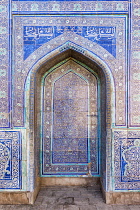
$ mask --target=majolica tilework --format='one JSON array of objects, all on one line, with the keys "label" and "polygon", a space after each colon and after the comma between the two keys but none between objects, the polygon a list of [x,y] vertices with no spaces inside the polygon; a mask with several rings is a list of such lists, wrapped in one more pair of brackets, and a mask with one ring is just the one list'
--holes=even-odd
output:
[{"label": "majolica tilework", "polygon": [[8,99],[9,99],[9,86],[10,82],[9,71],[10,70],[9,63],[9,41],[10,43],[9,36],[9,32],[10,24],[9,17],[10,13],[8,3],[9,5],[9,1],[7,0],[0,2],[0,127],[9,127],[9,118],[10,107]]},{"label": "majolica tilework", "polygon": [[21,137],[20,132],[12,131],[0,131],[0,189],[21,189]]},{"label": "majolica tilework", "polygon": [[[47,56],[57,54],[68,48],[74,49],[85,55],[91,59],[99,58],[101,62],[105,64],[110,71],[111,85],[115,87],[111,93],[113,97],[112,104],[115,114],[109,110],[112,122],[108,128],[117,126],[122,127],[140,127],[140,117],[139,113],[140,107],[140,89],[139,58],[140,60],[139,45],[140,32],[139,29],[139,18],[140,14],[139,5],[139,0],[123,1],[118,0],[114,1],[93,1],[39,1],[27,1],[3,0],[0,5],[0,104],[0,127],[5,129],[10,126],[10,119],[14,127],[23,127],[27,128],[25,111],[28,107],[25,107],[25,95],[26,79],[29,73],[34,69],[34,74],[41,63]],[[102,170],[105,189],[109,189],[114,179],[114,190],[140,190],[140,167],[139,162],[140,135],[139,131],[115,131],[114,134],[115,145],[111,138],[111,130],[107,130],[107,138],[105,160]],[[21,141],[19,132],[0,131],[0,156],[1,160],[0,171],[0,189],[21,189],[20,168],[20,151]],[[80,169],[82,173],[89,173],[90,169],[94,172],[98,173],[98,163],[96,146],[98,145],[97,141],[90,142],[93,147],[93,156],[86,153],[88,148],[85,134],[83,143],[85,150],[80,149],[83,155],[78,157],[76,152],[74,158],[68,151],[58,159],[58,145],[64,149],[65,145],[60,140],[51,144],[51,155],[46,157],[51,157],[52,163],[48,160],[44,158],[44,169],[51,172],[56,171],[60,172],[60,168],[56,167],[54,171],[51,164],[55,165],[63,164],[66,156],[70,161],[71,165],[75,160],[81,164],[87,164],[85,172],[84,168]],[[55,87],[63,77],[73,75],[76,79],[79,74],[75,68],[72,72],[61,72],[61,79],[57,78],[56,83],[50,83],[54,89],[52,91],[54,95],[59,95]],[[27,177],[30,182],[29,189],[34,183],[34,162],[33,151],[30,150],[30,176]],[[30,126],[33,125],[34,99],[32,94],[31,103],[30,116]],[[112,154],[114,159],[114,175],[111,181],[111,160]],[[30,138],[30,149],[34,147],[33,140],[33,132],[27,142]],[[47,154],[47,149],[48,143],[46,138],[44,145],[45,147],[44,154]],[[54,125],[52,134],[58,131],[58,126]],[[72,140],[69,141],[70,153],[73,147]],[[76,170],[77,168],[69,167],[69,172]],[[52,102],[55,104],[56,99],[54,96]],[[89,82],[88,77],[83,83]],[[52,138],[45,136],[51,142]],[[82,140],[77,140],[76,145]],[[38,65],[35,71],[34,65]],[[14,109],[11,111],[11,103]],[[55,112],[51,116],[55,118]],[[82,77],[78,80],[80,84]],[[48,116],[44,113],[43,117]],[[88,120],[85,116],[84,121]],[[67,111],[62,113],[66,115]],[[48,80],[46,76],[46,84]],[[56,117],[58,121],[60,117]],[[92,164],[90,164],[89,156]],[[61,169],[61,173],[65,168]],[[74,125],[77,125],[74,120]],[[63,89],[60,90],[65,93]],[[86,97],[86,91],[84,96]]]},{"label": "majolica tilework", "polygon": [[73,61],[69,61],[59,67],[45,77],[44,82],[43,99],[42,122],[43,133],[42,150],[42,158],[43,162],[42,175],[86,175],[99,175],[99,133],[98,129],[99,123],[99,115],[97,108],[99,105],[97,101],[97,80],[95,76],[90,72],[86,69]]},{"label": "majolica tilework", "polygon": [[111,27],[85,26],[57,26],[28,26],[24,26],[24,60],[32,53],[41,46],[45,43],[46,43],[55,38],[66,33],[73,32],[85,38],[86,38],[95,44],[96,43],[100,45],[104,48],[115,57],[116,57],[116,29],[115,27]]},{"label": "majolica tilework", "polygon": [[[14,33],[14,39],[15,65],[14,84],[17,84],[14,87],[14,117],[13,115],[14,126],[23,126],[24,122],[23,113],[23,101],[24,85],[26,77],[29,71],[33,66],[36,63],[43,57],[54,50],[68,42],[76,43],[80,47],[87,52],[87,49],[92,53],[99,56],[110,68],[114,77],[114,81],[116,88],[116,124],[121,126],[126,124],[126,117],[125,100],[126,94],[125,96],[126,81],[125,77],[126,67],[127,64],[125,55],[126,55],[126,24],[125,26],[126,16],[118,16],[116,19],[116,16],[92,16],[83,16],[81,19],[81,16],[73,17],[75,16],[59,16],[55,17],[45,16],[40,16],[35,18],[23,16],[14,17],[14,24],[15,28]],[[26,54],[26,50],[24,51],[23,41],[25,36],[24,29],[28,29],[31,27],[39,30],[41,25],[43,29],[48,28],[61,28],[63,26],[66,30],[58,36],[53,34],[54,38],[49,41],[45,34],[45,44],[40,43],[40,47],[36,46],[36,41],[33,46],[33,43],[31,39],[28,43],[28,57],[24,60],[24,55]],[[115,46],[111,47],[111,41],[108,41],[108,45],[102,43],[101,46],[99,45],[101,41],[92,41],[98,38],[98,32],[94,33],[90,32],[88,38],[84,36],[88,33],[88,29],[93,29],[93,21],[95,29],[111,29],[115,30],[115,34],[110,33],[116,38],[111,38],[112,40],[116,40],[117,47],[115,52]],[[77,32],[76,26],[80,26],[85,34],[83,36],[79,35]],[[106,33],[105,43],[110,39],[108,33]],[[76,33],[71,29],[75,26]],[[111,54],[112,53],[116,53],[116,58]],[[107,46],[108,50],[107,51],[104,47]],[[42,39],[41,37],[41,42],[43,42]],[[84,26],[86,28],[83,30]],[[90,38],[95,36],[95,38]],[[28,42],[29,37],[27,37]],[[40,40],[40,33],[39,38]],[[101,47],[103,45],[105,46]]]},{"label": "majolica tilework", "polygon": [[[98,0],[99,1],[115,1],[113,0]],[[20,1],[33,1],[31,0],[17,0]],[[47,0],[33,0],[36,1],[49,1]],[[63,1],[65,0],[55,0],[58,1]],[[123,1],[121,0],[115,0],[116,1]],[[11,0],[14,1],[18,1],[16,0]],[[67,0],[65,1],[70,1],[71,0]],[[123,0],[124,1],[129,1],[127,0]],[[97,1],[97,0],[93,0],[93,1]],[[85,0],[81,0],[83,1]],[[91,0],[87,0],[89,1]]]},{"label": "majolica tilework", "polygon": [[45,13],[49,12],[56,13],[72,12],[76,14],[78,13],[82,13],[86,12],[91,13],[96,13],[101,12],[112,13],[110,12],[120,13],[120,11],[124,13],[128,12],[128,1],[120,1],[118,0],[118,2],[114,1],[55,1],[57,2],[51,1],[43,1],[39,2],[31,1],[13,1],[12,4],[12,9],[13,13],[22,12],[23,14],[23,12],[28,14]]},{"label": "majolica tilework", "polygon": [[140,188],[140,132],[128,131],[115,131],[114,134],[114,141],[115,139],[114,146],[114,165],[115,169],[114,176],[115,183],[114,184],[115,190],[130,190],[134,189],[139,190]]},{"label": "majolica tilework", "polygon": [[70,69],[69,71],[56,80],[53,85],[53,97],[52,101],[53,105],[53,114],[52,125],[53,123],[52,132],[52,163],[56,164],[63,163],[61,164],[70,163],[88,163],[88,141],[87,143],[88,137],[88,83],[82,78]]},{"label": "majolica tilework", "polygon": [[134,1],[132,7],[133,10],[132,17],[131,25],[132,29],[131,46],[132,51],[130,59],[130,77],[129,75],[130,81],[130,110],[129,108],[130,114],[130,126],[135,126],[139,127],[140,125],[140,113],[139,115],[140,109],[140,70],[139,72],[140,66],[140,45],[139,47],[140,39],[140,31],[139,27],[140,11],[140,2],[138,1]]}]

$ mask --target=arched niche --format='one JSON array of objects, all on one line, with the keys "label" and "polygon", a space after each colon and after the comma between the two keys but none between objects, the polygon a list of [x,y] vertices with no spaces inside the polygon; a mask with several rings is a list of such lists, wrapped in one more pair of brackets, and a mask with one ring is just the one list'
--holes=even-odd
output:
[{"label": "arched niche", "polygon": [[[97,56],[91,55],[91,53],[85,55],[83,52],[79,52],[73,49],[66,49],[66,50],[50,56],[43,58],[42,63],[40,59],[39,63],[34,66],[28,75],[26,82],[25,100],[26,112],[25,114],[26,118],[26,127],[29,128],[29,139],[27,143],[29,148],[30,154],[28,157],[28,176],[30,184],[30,190],[34,190],[39,183],[40,172],[40,139],[42,138],[41,129],[41,109],[42,111],[41,102],[42,79],[44,75],[52,69],[52,71],[63,63],[67,62],[67,60],[71,60],[77,63],[85,68],[92,73],[97,76],[100,84],[99,97],[100,103],[100,151],[101,155],[100,162],[100,174],[102,186],[105,191],[109,190],[112,186],[111,179],[111,155],[112,157],[111,148],[111,129],[114,122],[114,84],[112,75],[110,70],[106,64],[101,60]],[[108,162],[108,169],[106,166]]]},{"label": "arched niche", "polygon": [[54,176],[52,177],[60,176],[83,177],[100,176],[100,104],[100,81],[95,72],[76,60],[71,58],[68,58],[58,64],[45,73],[42,79],[41,86],[41,127],[42,141],[41,154],[41,176],[45,177]]}]

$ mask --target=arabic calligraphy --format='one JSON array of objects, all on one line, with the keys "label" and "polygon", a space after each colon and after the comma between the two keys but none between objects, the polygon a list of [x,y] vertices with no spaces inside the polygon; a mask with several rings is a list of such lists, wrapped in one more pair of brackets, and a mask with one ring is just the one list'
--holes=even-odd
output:
[{"label": "arabic calligraphy", "polygon": [[[115,52],[116,46],[116,29],[115,27],[111,27],[103,26],[105,27],[95,26],[24,26],[24,59],[25,59],[35,50],[45,43],[63,34],[66,36],[70,33],[74,33],[88,39],[89,40],[93,42],[95,42],[99,44],[107,50],[115,57],[116,55],[116,50]],[[32,44],[32,47],[28,47],[31,46]]]}]

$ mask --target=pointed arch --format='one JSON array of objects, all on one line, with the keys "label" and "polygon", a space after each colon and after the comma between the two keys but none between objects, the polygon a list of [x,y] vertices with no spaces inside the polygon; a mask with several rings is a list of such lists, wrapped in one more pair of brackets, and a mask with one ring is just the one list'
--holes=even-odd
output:
[{"label": "pointed arch", "polygon": [[[68,43],[68,44],[60,47],[47,54],[43,57],[39,59],[39,61],[34,64],[30,70],[26,79],[25,92],[25,105],[26,109],[25,116],[26,128],[28,128],[30,132],[29,131],[29,136],[31,136],[26,139],[30,139],[27,143],[29,148],[30,154],[28,158],[28,173],[35,176],[30,176],[29,180],[32,185],[30,184],[31,189],[28,190],[34,190],[35,181],[39,174],[38,165],[40,165],[39,160],[39,153],[38,148],[40,147],[39,143],[40,135],[40,112],[41,112],[40,107],[41,96],[40,92],[41,88],[41,79],[45,73],[49,71],[53,67],[61,65],[62,62],[66,62],[67,59],[71,59],[87,69],[97,75],[100,81],[100,85],[101,91],[100,90],[101,114],[101,137],[102,141],[101,146],[101,150],[104,151],[102,155],[101,165],[101,180],[103,183],[104,188],[106,191],[108,180],[102,178],[107,176],[107,174],[110,174],[111,167],[106,168],[106,158],[111,158],[111,142],[110,143],[111,137],[111,129],[114,123],[115,119],[114,108],[115,110],[114,86],[114,82],[112,74],[108,64],[104,62],[101,58],[87,50],[85,51],[81,48],[75,44]],[[108,161],[111,165],[111,159]],[[106,146],[108,149],[106,152]]]}]

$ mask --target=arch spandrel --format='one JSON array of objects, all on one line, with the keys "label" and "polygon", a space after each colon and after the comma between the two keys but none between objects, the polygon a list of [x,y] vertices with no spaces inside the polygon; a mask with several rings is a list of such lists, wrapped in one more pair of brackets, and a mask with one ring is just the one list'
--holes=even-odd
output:
[{"label": "arch spandrel", "polygon": [[[80,53],[80,56],[76,55],[74,59],[80,60],[81,55],[83,55],[91,60],[95,61],[96,64],[102,68],[105,73],[109,68],[110,74],[110,78],[112,77],[111,85],[115,81],[116,91],[115,96],[117,100],[114,108],[116,108],[116,119],[114,119],[114,125],[125,126],[126,124],[126,116],[124,103],[118,101],[125,101],[126,95],[125,96],[126,84],[125,72],[126,68],[126,48],[124,44],[123,47],[119,41],[122,37],[125,44],[124,36],[126,17],[122,16],[119,18],[116,17],[112,19],[112,17],[106,15],[101,17],[91,16],[86,16],[78,19],[80,25],[85,32],[79,35],[78,28],[74,28],[73,32],[73,18],[76,20],[75,16],[69,17],[66,16],[62,17],[51,17],[50,21],[50,16],[40,17],[42,18],[36,17],[36,23],[34,24],[32,17],[28,17],[28,21],[30,21],[30,27],[32,23],[33,29],[37,29],[40,25],[40,21],[42,21],[42,28],[50,27],[51,28],[55,28],[56,20],[60,23],[63,21],[64,29],[65,27],[64,33],[60,33],[57,37],[55,36],[51,40],[43,44],[41,41],[40,47],[30,54],[28,58],[24,60],[24,58],[19,64],[19,55],[22,56],[25,50],[21,52],[18,45],[15,46],[15,50],[19,52],[15,58],[15,62],[14,66],[15,70],[15,79],[16,85],[13,92],[14,94],[14,103],[13,124],[15,127],[20,126],[18,127],[24,126],[23,109],[23,101],[24,87],[25,81],[29,72],[33,72],[33,68],[35,67],[35,71],[48,60],[51,60],[47,63],[48,69],[60,62],[60,59],[64,60],[66,58],[66,54],[71,48],[71,51],[76,51]],[[27,23],[26,17],[18,17],[18,21],[17,20],[16,16],[14,20],[15,21],[16,35],[20,42],[22,41],[20,37],[23,37],[23,30],[28,28],[29,26]],[[106,45],[102,46],[104,42],[102,44],[98,42],[92,34],[93,30],[93,22],[96,29],[103,29],[103,27],[105,31],[102,35],[97,31],[96,35],[98,35],[99,40],[104,33],[108,41],[112,39],[111,36],[115,40],[109,48],[105,49]],[[54,65],[53,60],[54,56],[56,58],[59,53],[60,56]],[[117,43],[116,51],[110,51]],[[23,27],[18,27],[18,22],[19,20]],[[69,23],[69,27],[67,28],[66,18]],[[112,53],[116,53],[116,57],[111,54]],[[17,92],[20,92],[20,95],[16,95]],[[22,80],[17,79],[22,76]],[[119,34],[118,39],[115,35]],[[111,30],[111,34],[107,33]],[[87,65],[91,65],[90,61]],[[16,105],[21,103],[21,106]],[[61,24],[57,24],[61,27]],[[86,64],[86,61],[82,62]],[[28,34],[26,34],[28,39]],[[64,56],[62,59],[62,54]],[[75,55],[70,55],[73,57]],[[85,34],[88,33],[88,36]]]}]

